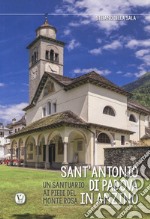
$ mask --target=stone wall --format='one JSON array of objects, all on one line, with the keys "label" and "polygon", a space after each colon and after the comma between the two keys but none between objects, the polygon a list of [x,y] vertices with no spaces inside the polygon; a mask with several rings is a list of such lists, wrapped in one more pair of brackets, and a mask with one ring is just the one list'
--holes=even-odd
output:
[{"label": "stone wall", "polygon": [[[141,168],[140,170],[142,164],[146,167],[145,174],[150,177],[150,146],[146,147],[142,146],[137,146],[139,147],[131,147],[113,148],[105,148],[104,151],[104,155],[105,159],[104,164],[106,166],[123,166],[121,167],[128,166],[133,166],[133,165],[143,157],[143,162],[138,166],[139,173],[141,174],[138,175],[142,175],[141,172]],[[145,159],[143,156],[146,154],[147,155]],[[148,163],[149,161],[149,165]]]}]

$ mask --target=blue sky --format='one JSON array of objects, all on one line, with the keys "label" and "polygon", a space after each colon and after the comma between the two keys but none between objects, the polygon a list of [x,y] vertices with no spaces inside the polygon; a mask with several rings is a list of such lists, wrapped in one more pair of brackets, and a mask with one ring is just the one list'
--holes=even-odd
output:
[{"label": "blue sky", "polygon": [[[57,39],[66,42],[64,57],[64,75],[72,77],[94,70],[106,77],[115,83],[121,86],[135,80],[140,76],[149,71],[150,63],[150,0],[129,0],[125,1],[121,0],[76,0],[78,1],[70,0],[19,0],[0,0],[0,88],[0,120],[7,122],[14,117],[19,118],[22,114],[21,110],[28,102],[28,52],[26,47],[35,37],[35,29],[41,25],[44,21],[44,14],[48,12],[48,19],[51,24],[57,28]],[[115,15],[132,15],[132,19],[134,14],[136,14],[136,20],[122,21],[100,21],[101,16],[108,15],[113,15],[113,20]]]}]

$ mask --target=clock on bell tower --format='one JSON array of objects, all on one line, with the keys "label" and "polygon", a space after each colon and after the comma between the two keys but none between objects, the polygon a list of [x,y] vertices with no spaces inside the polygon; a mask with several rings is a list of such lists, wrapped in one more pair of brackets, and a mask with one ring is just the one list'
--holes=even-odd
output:
[{"label": "clock on bell tower", "polygon": [[27,49],[29,49],[29,87],[30,91],[29,92],[30,98],[30,102],[31,102],[33,98],[44,72],[47,72],[56,74],[63,75],[63,59],[64,47],[64,43],[56,39],[56,35],[57,31],[56,28],[49,24],[47,19],[46,17],[44,24],[37,28],[36,31],[36,36],[35,40],[28,45]]}]

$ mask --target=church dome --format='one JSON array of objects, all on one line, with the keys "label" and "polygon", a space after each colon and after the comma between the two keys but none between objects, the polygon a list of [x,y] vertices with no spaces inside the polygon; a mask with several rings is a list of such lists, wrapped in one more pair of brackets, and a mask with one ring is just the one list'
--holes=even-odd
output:
[{"label": "church dome", "polygon": [[44,23],[45,24],[43,24],[39,27],[36,29],[36,37],[43,36],[54,39],[56,39],[56,32],[57,32],[56,28],[49,24],[47,18]]}]

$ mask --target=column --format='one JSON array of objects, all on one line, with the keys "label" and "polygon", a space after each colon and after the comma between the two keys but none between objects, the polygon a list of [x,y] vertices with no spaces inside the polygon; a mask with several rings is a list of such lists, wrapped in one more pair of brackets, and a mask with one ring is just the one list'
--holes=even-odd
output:
[{"label": "column", "polygon": [[46,145],[46,158],[45,165],[45,169],[49,169],[50,168],[49,157],[49,145]]},{"label": "column", "polygon": [[18,166],[20,166],[20,145],[18,145]]},{"label": "column", "polygon": [[64,142],[64,158],[63,165],[68,165],[67,153],[68,147],[68,142]]},{"label": "column", "polygon": [[25,145],[24,148],[24,162],[23,166],[26,167],[27,165],[27,150]]},{"label": "column", "polygon": [[11,150],[10,148],[11,156],[10,165],[13,166],[13,144],[11,142]]},{"label": "column", "polygon": [[37,145],[36,148],[37,153],[36,154],[36,161],[35,168],[38,168],[39,166],[39,145]]}]

